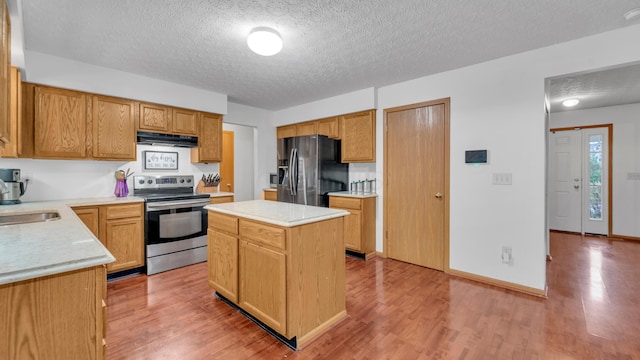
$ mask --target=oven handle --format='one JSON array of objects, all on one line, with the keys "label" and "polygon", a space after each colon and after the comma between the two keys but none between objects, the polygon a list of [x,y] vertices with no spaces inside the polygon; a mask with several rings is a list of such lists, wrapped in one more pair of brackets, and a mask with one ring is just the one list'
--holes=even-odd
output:
[{"label": "oven handle", "polygon": [[147,203],[147,211],[155,211],[176,209],[185,208],[196,207],[208,205],[211,202],[208,200],[192,200],[188,201],[167,201],[161,202]]}]

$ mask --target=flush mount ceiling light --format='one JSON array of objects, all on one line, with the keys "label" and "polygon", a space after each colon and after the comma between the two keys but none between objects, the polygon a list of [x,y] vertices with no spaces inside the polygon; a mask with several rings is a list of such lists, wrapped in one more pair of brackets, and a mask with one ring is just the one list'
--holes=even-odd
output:
[{"label": "flush mount ceiling light", "polygon": [[568,107],[572,107],[577,105],[580,101],[577,99],[568,99],[562,102],[563,106]]},{"label": "flush mount ceiling light", "polygon": [[627,21],[631,21],[631,20],[639,17],[640,15],[640,8],[637,8],[630,10],[625,13],[624,16]]},{"label": "flush mount ceiling light", "polygon": [[282,40],[278,32],[272,29],[264,27],[260,27],[252,30],[247,39],[247,44],[252,51],[263,56],[271,56],[279,53],[282,48],[283,44]]}]

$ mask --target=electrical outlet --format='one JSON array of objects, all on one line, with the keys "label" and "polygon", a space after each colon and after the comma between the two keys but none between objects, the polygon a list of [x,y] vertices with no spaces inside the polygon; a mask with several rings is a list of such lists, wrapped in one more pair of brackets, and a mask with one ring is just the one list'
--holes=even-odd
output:
[{"label": "electrical outlet", "polygon": [[512,260],[512,248],[507,246],[503,246],[502,249],[502,253],[501,260],[502,258],[502,263],[507,264],[511,264]]}]

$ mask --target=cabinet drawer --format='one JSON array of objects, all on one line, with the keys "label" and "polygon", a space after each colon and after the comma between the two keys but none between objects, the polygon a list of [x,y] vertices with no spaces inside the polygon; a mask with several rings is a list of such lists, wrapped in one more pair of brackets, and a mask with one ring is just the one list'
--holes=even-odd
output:
[{"label": "cabinet drawer", "polygon": [[210,202],[211,204],[215,204],[224,203],[233,202],[233,196],[219,196],[217,197],[212,197],[210,198]]},{"label": "cabinet drawer", "polygon": [[211,211],[209,211],[208,218],[210,228],[214,228],[226,232],[233,234],[238,234],[238,218],[228,215],[226,215]]},{"label": "cabinet drawer", "polygon": [[140,217],[143,215],[142,208],[142,204],[129,204],[127,205],[114,205],[116,206],[111,205],[106,207],[106,213],[107,211],[106,218],[109,220],[114,219],[127,218]]},{"label": "cabinet drawer", "polygon": [[330,196],[329,206],[333,208],[338,208],[357,209],[357,210],[361,209],[361,203],[360,199],[343,197],[338,197]]},{"label": "cabinet drawer", "polygon": [[245,220],[241,218],[240,225],[240,236],[253,241],[266,245],[275,247],[281,249],[285,249],[285,231],[284,229]]}]

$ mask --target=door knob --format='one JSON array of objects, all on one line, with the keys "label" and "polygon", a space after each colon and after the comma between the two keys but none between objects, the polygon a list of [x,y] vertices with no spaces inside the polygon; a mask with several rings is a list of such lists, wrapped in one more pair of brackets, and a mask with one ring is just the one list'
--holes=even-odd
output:
[{"label": "door knob", "polygon": [[438,192],[438,193],[435,194],[435,197],[437,198],[441,198],[444,196],[442,194]]}]

